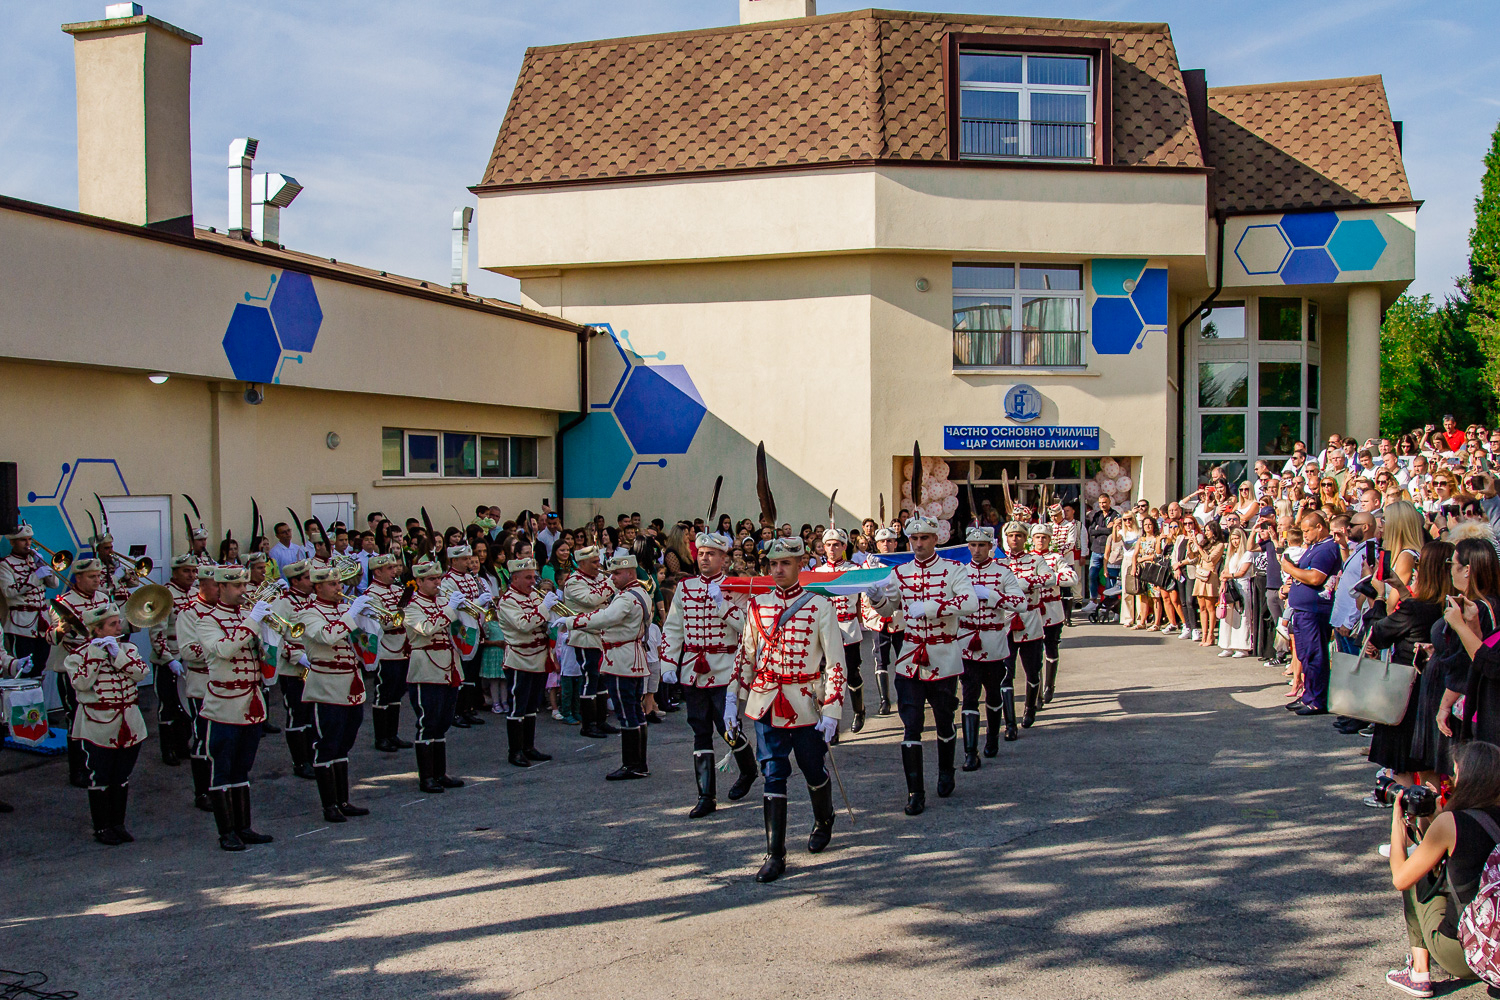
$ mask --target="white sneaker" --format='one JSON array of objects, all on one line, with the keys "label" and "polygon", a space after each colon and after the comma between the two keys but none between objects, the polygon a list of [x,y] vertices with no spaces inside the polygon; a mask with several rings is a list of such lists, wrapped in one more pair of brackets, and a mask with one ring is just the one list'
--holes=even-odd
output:
[{"label": "white sneaker", "polygon": [[1190,638],[1195,641],[1201,641],[1202,637],[1202,629],[1193,629]]},{"label": "white sneaker", "polygon": [[1188,627],[1184,626],[1181,630],[1179,637],[1181,639],[1187,639],[1192,638],[1192,632]]},{"label": "white sneaker", "polygon": [[1097,602],[1091,600],[1079,610],[1086,615],[1094,612],[1098,606]]},{"label": "white sneaker", "polygon": [[1232,658],[1247,658],[1250,654],[1246,651],[1242,650],[1236,650],[1233,654]]},{"label": "white sneaker", "polygon": [[1177,627],[1169,623],[1161,626],[1159,631],[1163,633],[1171,633],[1177,631]]},{"label": "white sneaker", "polygon": [[1224,649],[1217,655],[1221,658],[1228,658],[1232,656],[1232,652],[1228,649]]}]

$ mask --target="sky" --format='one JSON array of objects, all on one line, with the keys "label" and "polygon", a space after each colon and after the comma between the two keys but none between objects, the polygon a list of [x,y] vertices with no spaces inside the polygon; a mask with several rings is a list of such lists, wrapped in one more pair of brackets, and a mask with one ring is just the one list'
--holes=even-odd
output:
[{"label": "sky", "polygon": [[[226,152],[230,139],[248,135],[262,140],[255,168],[292,175],[305,189],[282,215],[282,242],[292,249],[447,283],[452,210],[476,202],[468,190],[482,175],[528,46],[734,24],[738,0],[358,0],[145,0],[145,11],[204,37],[193,56],[192,127],[195,217],[199,225],[225,226]],[[1500,116],[1500,2],[1473,0],[1430,3],[1389,0],[1048,0],[923,2],[910,8],[940,12],[1169,22],[1183,68],[1205,68],[1210,86],[1383,73],[1394,118],[1404,121],[1405,161],[1414,195],[1425,202],[1418,219],[1417,277],[1411,291],[1445,297],[1466,267],[1468,235],[1488,140]],[[0,194],[68,208],[77,208],[76,128],[72,41],[58,25],[103,17],[104,0],[0,0]],[[472,291],[517,300],[517,282],[477,270],[471,276]],[[819,13],[859,9],[861,2],[819,0]]]}]

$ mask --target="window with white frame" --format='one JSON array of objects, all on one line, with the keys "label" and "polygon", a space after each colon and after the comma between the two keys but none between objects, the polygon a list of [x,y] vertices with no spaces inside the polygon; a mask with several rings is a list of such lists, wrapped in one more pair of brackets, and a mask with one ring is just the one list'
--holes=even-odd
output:
[{"label": "window with white frame", "polygon": [[1022,158],[1090,161],[1094,154],[1094,59],[1085,55],[965,51],[959,53],[960,158]]},{"label": "window with white frame", "polygon": [[390,428],[384,428],[382,438],[382,475],[387,478],[537,478],[539,474],[539,439],[534,437]]},{"label": "window with white frame", "polygon": [[954,264],[953,269],[953,361],[955,368],[1018,367],[1078,368],[1084,367],[1084,310],[1082,266],[1065,264],[985,264]]}]

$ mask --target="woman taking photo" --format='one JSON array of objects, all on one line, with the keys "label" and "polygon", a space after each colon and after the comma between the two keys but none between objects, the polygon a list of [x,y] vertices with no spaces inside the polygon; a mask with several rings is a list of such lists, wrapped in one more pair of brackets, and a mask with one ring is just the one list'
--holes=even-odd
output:
[{"label": "woman taking photo", "polygon": [[[1497,842],[1475,814],[1483,815],[1490,826],[1500,826],[1500,748],[1478,740],[1455,750],[1455,781],[1445,809],[1434,817],[1419,843],[1407,854],[1409,842],[1402,802],[1406,792],[1398,795],[1392,808],[1390,862],[1393,884],[1402,894],[1411,956],[1406,967],[1388,972],[1388,984],[1415,997],[1432,997],[1431,966],[1433,959],[1448,974],[1459,979],[1474,979],[1456,932],[1462,909],[1476,898],[1483,869]],[[1446,879],[1452,892],[1438,891],[1424,902],[1417,888],[1446,858]]]},{"label": "woman taking photo", "polygon": [[1140,533],[1134,548],[1133,563],[1136,586],[1134,621],[1130,627],[1137,630],[1155,630],[1160,616],[1160,605],[1153,592],[1153,588],[1139,577],[1140,571],[1155,560],[1158,554],[1159,539],[1157,535],[1155,521],[1148,515],[1140,519]]},{"label": "woman taking photo", "polygon": [[[1381,650],[1390,649],[1392,663],[1424,668],[1426,664],[1417,660],[1418,645],[1428,643],[1433,625],[1442,617],[1447,597],[1453,593],[1451,568],[1454,546],[1447,541],[1432,541],[1421,549],[1414,592],[1401,585],[1391,588],[1402,595],[1393,609],[1383,601],[1376,601],[1371,612],[1373,622],[1365,651],[1366,656],[1377,657]],[[1410,690],[1406,709],[1401,720],[1395,725],[1376,724],[1368,756],[1371,762],[1391,770],[1399,781],[1408,784],[1423,777],[1418,772],[1434,771],[1432,759],[1413,754],[1414,735],[1420,713],[1421,681]]]},{"label": "woman taking photo", "polygon": [[1242,524],[1253,524],[1259,512],[1260,502],[1255,498],[1253,486],[1249,480],[1240,484],[1238,491],[1235,510],[1239,517]]},{"label": "woman taking photo", "polygon": [[1385,526],[1382,538],[1382,572],[1377,574],[1376,580],[1388,584],[1383,595],[1392,606],[1401,598],[1394,584],[1398,583],[1408,591],[1412,586],[1425,536],[1423,517],[1411,503],[1399,502],[1384,508]]},{"label": "woman taking photo", "polygon": [[1219,657],[1248,658],[1253,642],[1254,616],[1251,612],[1251,596],[1247,575],[1253,567],[1253,554],[1248,546],[1246,533],[1241,528],[1233,528],[1228,532],[1225,546],[1223,564],[1219,574],[1222,602],[1227,614],[1219,623]]},{"label": "woman taking photo", "polygon": [[[1500,650],[1484,643],[1495,632],[1500,614],[1500,594],[1483,592],[1482,578],[1491,576],[1493,571],[1484,564],[1496,559],[1492,544],[1488,539],[1471,537],[1459,541],[1455,559],[1468,567],[1468,592],[1476,596],[1455,596],[1450,599],[1443,619],[1462,648],[1463,658],[1449,663],[1447,686],[1437,724],[1444,735],[1455,735],[1460,740],[1475,739],[1493,743],[1500,740]],[[1461,696],[1463,700],[1463,715],[1456,730],[1450,725],[1448,713]],[[1446,651],[1440,642],[1437,650],[1440,656]],[[1484,552],[1481,546],[1490,546],[1490,552]],[[1492,574],[1500,579],[1500,569]]]},{"label": "woman taking photo", "polygon": [[1205,527],[1197,542],[1198,553],[1193,594],[1198,603],[1202,634],[1200,645],[1207,647],[1215,644],[1215,635],[1217,623],[1216,606],[1219,596],[1219,570],[1225,551],[1225,534],[1217,521],[1211,521]]}]

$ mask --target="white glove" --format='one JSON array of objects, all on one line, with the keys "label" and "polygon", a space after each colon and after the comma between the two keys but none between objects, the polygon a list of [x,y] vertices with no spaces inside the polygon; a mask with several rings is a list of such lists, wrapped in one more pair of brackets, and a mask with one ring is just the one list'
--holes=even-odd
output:
[{"label": "white glove", "polygon": [[723,595],[721,585],[717,582],[710,582],[707,587],[707,594],[717,607],[722,607],[723,603]]},{"label": "white glove", "polygon": [[938,615],[938,604],[934,601],[912,601],[906,616],[912,618],[935,619]]},{"label": "white glove", "polygon": [[831,744],[836,735],[838,730],[839,720],[835,718],[827,716],[821,716],[818,723],[815,724],[815,728],[823,735],[826,743]]},{"label": "white glove", "polygon": [[294,662],[296,665],[305,669],[310,667],[310,662],[304,651],[298,651],[294,657]]},{"label": "white glove", "polygon": [[378,620],[372,617],[360,616],[358,619],[358,625],[360,630],[375,636],[381,636],[384,632],[384,627]]},{"label": "white glove", "polygon": [[455,611],[464,599],[462,593],[454,591],[449,594],[444,606],[449,611]]},{"label": "white glove", "polygon": [[559,630],[560,634],[565,633],[572,630],[575,620],[575,616],[563,616],[554,620],[554,624]]},{"label": "white glove", "polygon": [[733,731],[739,724],[739,716],[738,695],[733,691],[726,691],[725,697],[724,720],[726,730]]},{"label": "white glove", "polygon": [[348,612],[356,617],[362,616],[365,610],[367,610],[373,600],[372,595],[367,594],[363,594],[356,597],[350,604]]},{"label": "white glove", "polygon": [[92,644],[105,650],[112,657],[118,656],[119,652],[118,640],[114,637],[100,637],[91,641]]},{"label": "white glove", "polygon": [[255,624],[259,624],[272,613],[272,608],[270,604],[264,601],[257,601],[247,614],[246,618]]},{"label": "white glove", "polygon": [[167,666],[171,673],[178,677],[183,676],[185,672],[183,666],[179,660],[173,659],[168,662]]},{"label": "white glove", "polygon": [[275,581],[277,586],[284,592],[290,592],[290,588],[288,580],[285,578],[280,578]]},{"label": "white glove", "polygon": [[552,608],[560,602],[561,597],[558,592],[554,591],[547,594],[543,599],[541,605],[543,612],[550,612]]},{"label": "white glove", "polygon": [[32,581],[36,584],[41,585],[45,585],[47,580],[54,576],[49,566],[41,566],[32,575]]},{"label": "white glove", "polygon": [[976,585],[972,588],[977,598],[982,601],[990,601],[994,596],[992,591],[986,585]]},{"label": "white glove", "polygon": [[661,681],[668,684],[674,684],[678,683],[678,675],[676,670],[668,668],[663,670],[661,676]]},{"label": "white glove", "polygon": [[23,657],[16,658],[11,665],[12,676],[21,676],[29,672],[32,665],[32,656],[29,654]]}]

